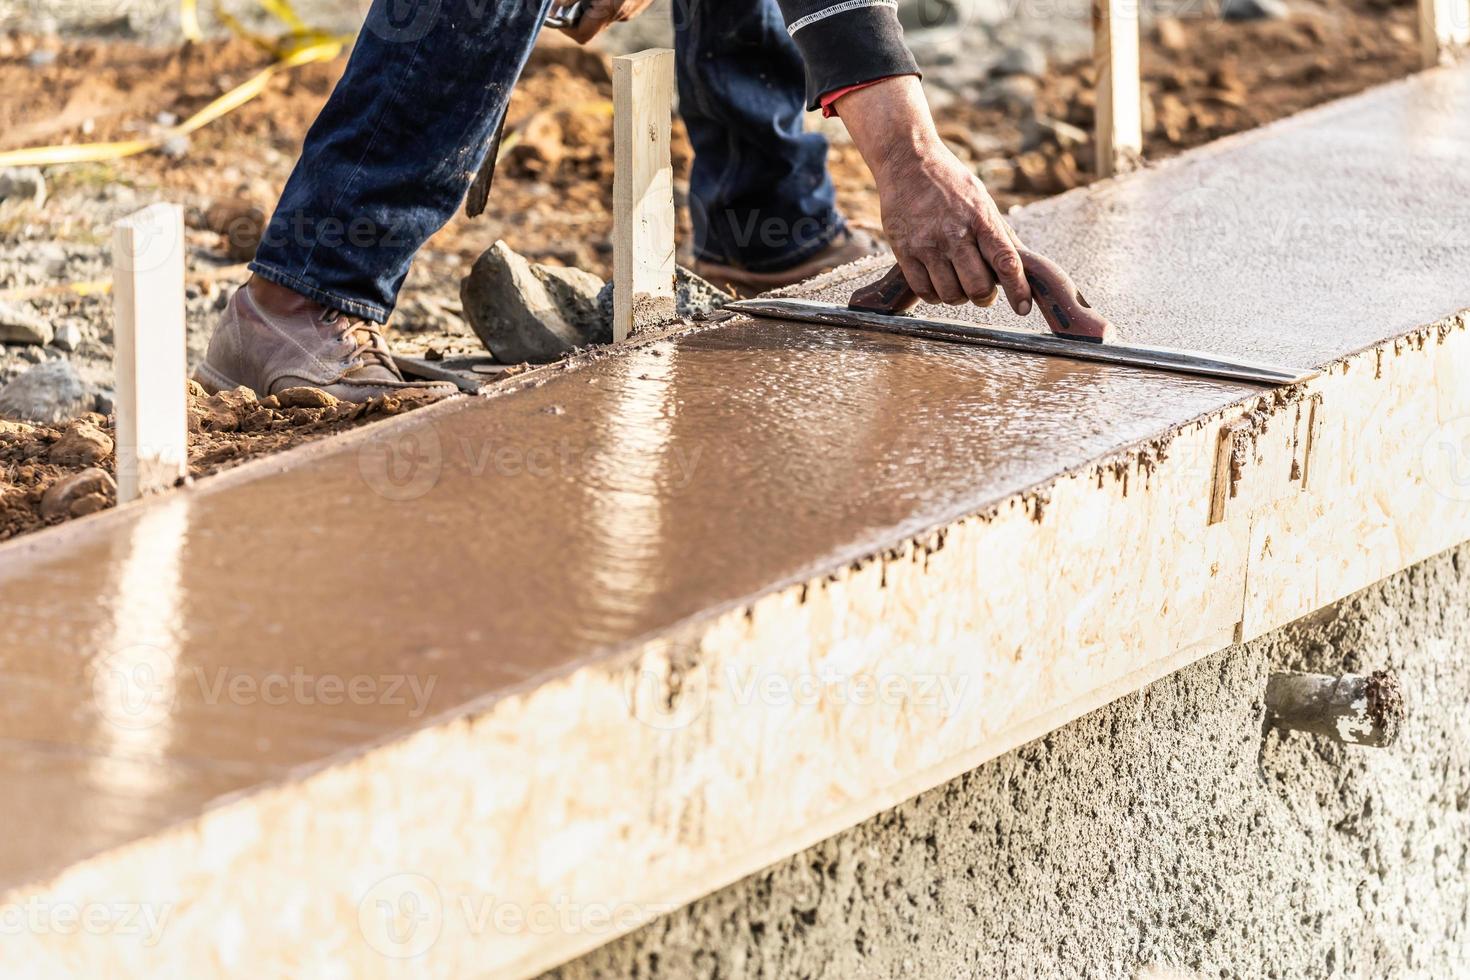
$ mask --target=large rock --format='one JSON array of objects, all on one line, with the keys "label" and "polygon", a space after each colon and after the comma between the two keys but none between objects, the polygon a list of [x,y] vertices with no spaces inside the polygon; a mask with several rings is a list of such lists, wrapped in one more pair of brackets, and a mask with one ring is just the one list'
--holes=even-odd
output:
[{"label": "large rock", "polygon": [[480,257],[460,286],[464,316],[487,349],[502,363],[550,362],[573,348],[611,340],[610,318],[605,324],[598,315],[597,296],[604,283],[598,277],[580,270],[534,264],[508,247],[503,241],[498,241]]},{"label": "large rock", "polygon": [[54,337],[51,325],[27,308],[0,301],[0,342],[42,345],[50,343]]},{"label": "large rock", "polygon": [[26,421],[49,423],[63,421],[78,416],[90,408],[93,402],[92,396],[70,363],[65,360],[53,360],[36,366],[0,388],[0,417]]}]

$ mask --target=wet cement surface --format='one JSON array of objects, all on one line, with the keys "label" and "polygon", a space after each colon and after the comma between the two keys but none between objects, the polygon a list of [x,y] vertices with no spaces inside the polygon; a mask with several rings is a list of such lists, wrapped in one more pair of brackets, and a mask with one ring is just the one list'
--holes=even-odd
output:
[{"label": "wet cement surface", "polygon": [[[0,814],[0,887],[25,881],[188,816],[219,795],[279,779],[699,617],[846,564],[1253,393],[1243,386],[891,336],[770,322],[739,322],[628,351],[504,397],[445,405],[320,452],[109,515],[0,548],[0,771],[19,805]],[[1470,305],[1466,248],[1451,226],[1470,227],[1470,68],[1377,92],[1100,190],[1051,202],[1017,217],[1027,242],[1058,257],[1128,339],[1311,366]],[[1205,186],[1234,202],[1218,214],[1207,204],[1195,220],[1167,218]],[[1284,235],[1256,229],[1252,213],[1283,214]]]}]

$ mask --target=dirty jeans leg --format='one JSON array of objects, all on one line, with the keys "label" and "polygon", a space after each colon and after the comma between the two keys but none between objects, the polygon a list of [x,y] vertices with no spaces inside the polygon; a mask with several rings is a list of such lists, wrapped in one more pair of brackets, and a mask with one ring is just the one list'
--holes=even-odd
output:
[{"label": "dirty jeans leg", "polygon": [[374,0],[345,72],[307,136],[301,157],[285,188],[250,270],[329,307],[377,322],[386,321],[416,251],[455,213],[472,183],[532,47],[550,0]]},{"label": "dirty jeans leg", "polygon": [[823,250],[845,226],[835,207],[835,193],[826,165],[828,144],[822,135],[803,132],[805,72],[798,51],[789,37],[776,0],[675,0],[675,40],[680,111],[695,151],[689,194],[696,257],[761,272],[792,267]]}]

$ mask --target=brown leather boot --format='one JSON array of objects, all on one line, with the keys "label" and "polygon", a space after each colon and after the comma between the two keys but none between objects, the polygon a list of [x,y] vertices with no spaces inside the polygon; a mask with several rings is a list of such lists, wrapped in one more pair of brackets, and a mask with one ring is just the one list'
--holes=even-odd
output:
[{"label": "brown leather boot", "polygon": [[695,260],[693,271],[715,285],[727,288],[738,295],[748,297],[770,290],[798,283],[844,264],[886,252],[885,247],[871,234],[861,229],[850,227],[831,241],[827,248],[804,262],[784,270],[768,272],[756,272],[718,263]]},{"label": "brown leather boot", "polygon": [[314,387],[345,401],[361,403],[382,395],[409,392],[448,395],[458,392],[454,385],[440,382],[411,382],[404,379],[390,356],[388,344],[377,325],[320,305],[284,287],[254,277],[233,294],[211,338],[206,356],[193,376],[209,393],[244,386],[264,397],[292,387]]}]

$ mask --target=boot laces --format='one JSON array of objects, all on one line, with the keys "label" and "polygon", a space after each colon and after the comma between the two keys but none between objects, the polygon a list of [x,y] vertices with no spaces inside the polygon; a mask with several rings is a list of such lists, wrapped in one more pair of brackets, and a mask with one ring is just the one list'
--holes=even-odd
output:
[{"label": "boot laces", "polygon": [[348,358],[351,362],[363,361],[363,368],[375,363],[385,368],[395,376],[399,376],[399,372],[392,358],[385,338],[379,325],[368,320],[348,315],[339,310],[331,309],[323,317],[323,322],[334,326],[340,323],[340,337],[356,345]]}]

